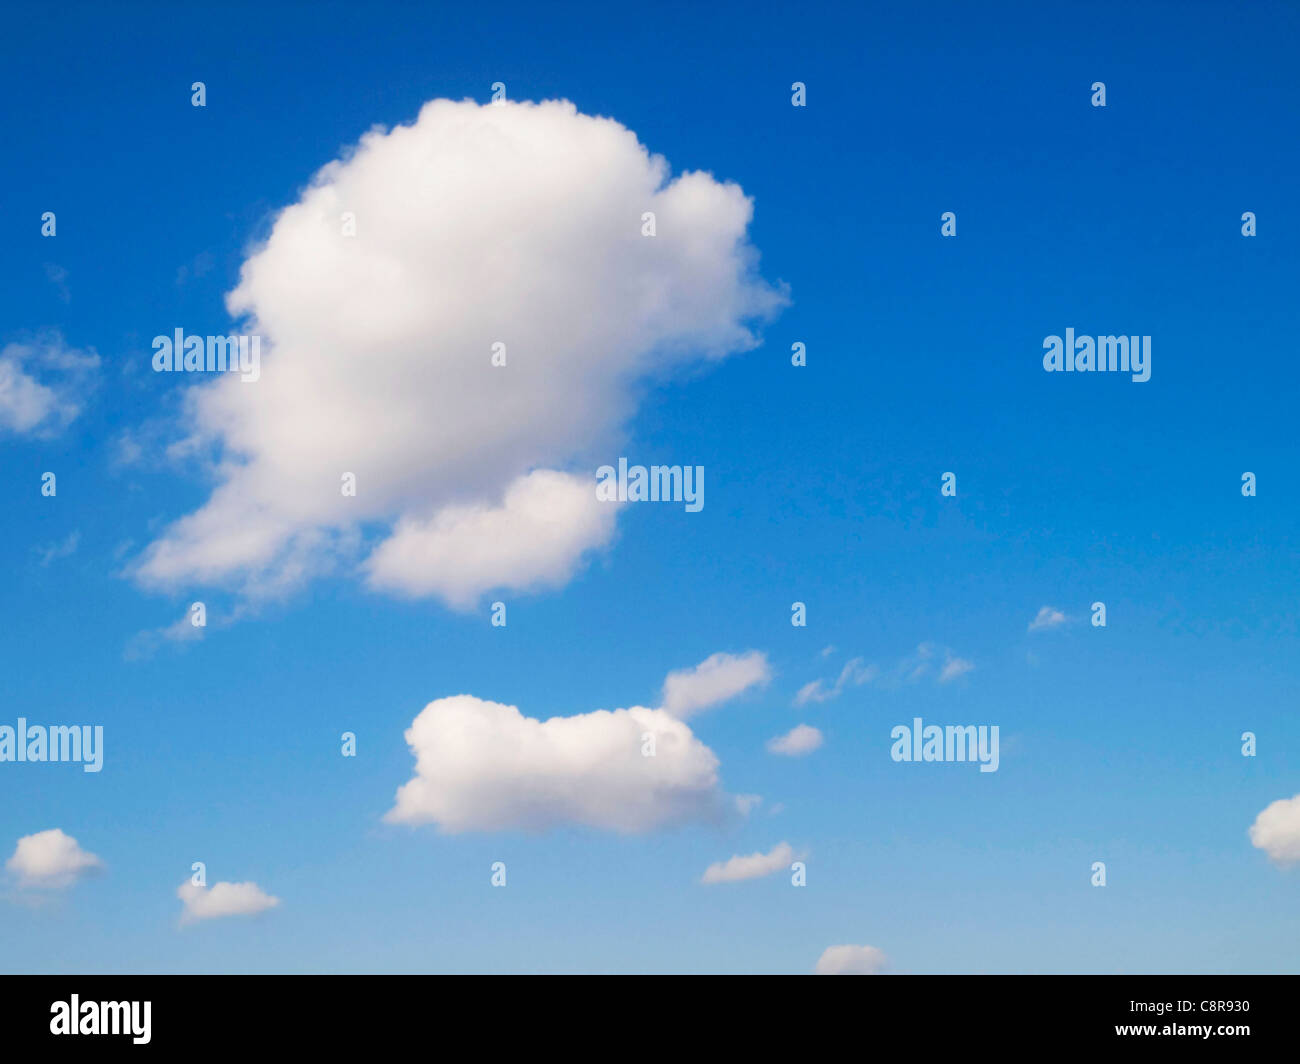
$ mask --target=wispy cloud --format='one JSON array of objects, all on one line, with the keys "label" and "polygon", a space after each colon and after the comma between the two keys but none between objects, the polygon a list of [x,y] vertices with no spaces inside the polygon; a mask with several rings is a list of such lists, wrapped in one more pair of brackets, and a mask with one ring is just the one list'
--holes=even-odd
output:
[{"label": "wispy cloud", "polygon": [[35,548],[41,566],[47,566],[54,561],[72,555],[77,549],[79,542],[79,531],[75,530],[61,541]]},{"label": "wispy cloud", "polygon": [[969,660],[948,655],[938,677],[938,683],[945,684],[975,669],[974,663]]},{"label": "wispy cloud", "polygon": [[100,359],[93,350],[80,350],[67,346],[58,332],[50,331],[30,341],[9,343],[0,349],[0,431],[47,438],[58,434],[79,416],[93,386]]},{"label": "wispy cloud", "polygon": [[795,696],[794,703],[797,707],[812,703],[822,703],[838,697],[846,688],[860,686],[873,680],[880,672],[876,665],[865,665],[863,659],[859,657],[851,660],[845,664],[836,680],[830,685],[819,679],[804,685]]},{"label": "wispy cloud", "polygon": [[932,675],[937,683],[946,684],[975,668],[974,663],[968,659],[958,657],[948,648],[924,641],[917,646],[914,652],[901,659],[887,671],[874,664],[865,664],[863,658],[857,656],[846,663],[832,683],[820,678],[805,684],[795,694],[793,704],[797,707],[834,700],[848,689],[873,683],[886,688],[893,688],[918,682]]},{"label": "wispy cloud", "polygon": [[1029,623],[1027,631],[1031,632],[1054,628],[1066,623],[1068,619],[1065,613],[1053,607],[1045,605],[1041,607],[1034,619]]},{"label": "wispy cloud", "polygon": [[68,271],[63,267],[54,263],[46,263],[43,268],[47,278],[55,287],[59,295],[60,300],[64,303],[70,303],[71,297],[67,283]]}]

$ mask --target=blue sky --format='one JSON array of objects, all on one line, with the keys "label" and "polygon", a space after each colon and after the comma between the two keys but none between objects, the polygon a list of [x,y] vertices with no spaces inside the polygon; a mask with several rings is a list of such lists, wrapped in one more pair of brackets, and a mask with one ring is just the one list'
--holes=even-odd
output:
[{"label": "blue sky", "polygon": [[[1296,393],[1298,11],[1285,4],[1077,5],[717,8],[436,11],[413,5],[272,5],[7,11],[0,66],[4,266],[0,349],[43,336],[100,361],[74,383],[78,414],[65,425],[0,429],[6,497],[2,724],[102,724],[105,767],[0,763],[0,859],[24,837],[58,827],[104,866],[59,889],[0,889],[0,970],[38,972],[809,972],[832,945],[872,946],[895,972],[1295,972],[1300,951],[1298,810],[1271,854],[1247,836],[1261,811],[1300,792]],[[757,274],[789,301],[751,325],[758,344],[720,359],[689,358],[617,386],[626,414],[591,453],[704,466],[706,506],[627,505],[610,535],[545,590],[485,590],[471,608],[373,588],[359,568],[402,510],[368,515],[330,570],[254,603],[238,574],[149,583],[134,566],[176,521],[206,505],[221,476],[200,458],[168,461],[163,448],[192,428],[182,396],[212,380],[149,369],[155,334],[236,332],[224,297],[311,177],[375,126],[410,125],[432,99],[487,103],[498,80],[512,101],[562,100],[619,123],[672,167],[735,183],[754,204],[743,238],[759,255]],[[456,832],[384,820],[415,764],[403,734],[427,703],[463,693],[542,719],[657,704],[666,673],[753,650],[770,677],[689,720],[690,732],[718,757],[721,795],[761,795],[756,810],[621,834],[583,823]],[[1152,336],[1152,379],[1044,373],[1042,341],[1067,330]],[[912,720],[1000,727],[1001,767],[892,762],[890,729]],[[271,911],[178,924],[192,861],[214,882],[252,882],[281,901]],[[786,843],[806,857],[807,887],[792,887],[789,872],[705,886],[706,867]],[[616,179],[595,170],[531,223],[549,235]],[[800,689],[860,658],[881,674],[826,701],[794,705]],[[951,681],[895,678],[923,644],[974,666]],[[149,639],[199,598],[211,613],[202,639]],[[765,744],[804,723],[825,737],[806,757],[774,756]],[[484,443],[476,434],[434,472],[473,481]],[[444,354],[435,335],[422,387],[436,393]],[[1044,605],[1066,614],[1064,624],[1028,631]],[[560,296],[597,317],[608,308],[566,288]],[[490,626],[490,601],[508,603],[507,627]],[[42,472],[58,473],[57,497],[41,497]],[[340,757],[342,732],[356,732],[358,756]],[[958,496],[940,497],[943,472],[957,473]],[[1107,627],[1088,623],[1092,602],[1106,602]],[[493,861],[509,868],[505,889],[489,885]],[[942,212],[956,212],[957,237],[940,236]],[[793,601],[807,603],[807,627],[790,625]],[[192,82],[206,83],[207,107],[190,106]],[[1242,471],[1258,475],[1258,495],[1242,497]],[[40,236],[45,210],[57,212],[57,236]],[[807,84],[807,107],[790,106],[794,81]],[[1241,756],[1242,732],[1258,735],[1257,756]],[[1092,862],[1106,862],[1107,886],[1091,886]],[[1106,83],[1107,106],[1090,105],[1092,82]],[[585,421],[573,378],[575,433]]]}]

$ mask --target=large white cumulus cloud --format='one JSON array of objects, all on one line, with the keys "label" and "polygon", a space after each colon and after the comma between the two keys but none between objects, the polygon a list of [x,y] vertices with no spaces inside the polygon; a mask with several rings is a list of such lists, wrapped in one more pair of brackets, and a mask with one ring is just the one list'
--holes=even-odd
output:
[{"label": "large white cumulus cloud", "polygon": [[[373,586],[402,593],[438,595],[462,605],[490,587],[556,584],[612,535],[613,519],[572,504],[572,481],[524,479],[537,470],[588,476],[609,457],[646,378],[755,346],[753,324],[777,312],[785,297],[760,279],[747,233],[753,205],[738,186],[695,171],[670,179],[669,166],[616,121],[579,114],[569,102],[479,104],[435,99],[411,125],[368,133],[348,156],[321,169],[299,200],[279,215],[265,244],[247,259],[227,307],[264,340],[261,379],[249,384],[231,374],[190,390],[187,444],[217,458],[215,488],[205,505],[171,524],[135,564],[136,577],[159,588],[203,581],[263,592],[299,582],[356,550],[359,535],[378,529],[381,543],[365,568]],[[568,529],[552,528],[541,543],[522,537],[523,559],[502,558],[452,581],[448,553],[466,529],[522,506],[534,512],[548,491]],[[355,499],[339,492],[344,472],[357,475]],[[642,236],[642,215],[655,212],[656,236]],[[495,343],[505,344],[506,367],[490,363]],[[343,235],[342,215],[355,216],[355,236]],[[381,541],[396,525],[396,542]]]}]

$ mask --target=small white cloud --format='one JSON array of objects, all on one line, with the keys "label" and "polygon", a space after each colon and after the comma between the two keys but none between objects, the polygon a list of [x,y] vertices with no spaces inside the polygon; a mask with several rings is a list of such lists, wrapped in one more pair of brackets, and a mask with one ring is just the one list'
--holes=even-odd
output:
[{"label": "small white cloud", "polygon": [[1259,814],[1249,830],[1249,835],[1252,845],[1262,850],[1274,861],[1280,864],[1300,863],[1300,793],[1289,799],[1280,799],[1271,803]]},{"label": "small white cloud", "polygon": [[887,963],[887,957],[882,951],[875,947],[863,945],[840,945],[827,948],[816,963],[815,975],[870,975],[879,974]]},{"label": "small white cloud", "polygon": [[818,729],[806,724],[799,724],[786,734],[769,740],[765,747],[770,753],[786,756],[801,756],[811,753],[820,747],[824,741],[823,733]]},{"label": "small white cloud", "polygon": [[735,796],[735,804],[738,811],[744,816],[748,816],[761,805],[763,800],[761,796],[750,794]]},{"label": "small white cloud", "polygon": [[56,828],[36,833],[19,839],[14,853],[6,863],[7,870],[17,878],[18,884],[22,888],[57,889],[67,887],[104,866],[99,856],[83,851],[75,839]]},{"label": "small white cloud", "polygon": [[972,661],[949,655],[938,678],[938,683],[947,683],[973,670],[975,666]]},{"label": "small white cloud", "polygon": [[93,375],[101,360],[93,350],[82,351],[66,346],[60,334],[52,332],[43,334],[32,342],[10,343],[0,349],[0,432],[47,437],[57,434],[78,416],[93,384]]},{"label": "small white cloud", "polygon": [[1065,623],[1068,618],[1063,612],[1050,606],[1042,606],[1027,628],[1029,632],[1053,628]]},{"label": "small white cloud", "polygon": [[233,916],[254,915],[278,906],[281,900],[265,892],[254,882],[233,883],[219,882],[209,887],[187,882],[178,888],[177,895],[183,903],[182,924],[205,920]]},{"label": "small white cloud", "polygon": [[787,842],[781,842],[767,854],[757,853],[746,856],[734,856],[724,862],[718,862],[710,865],[703,874],[702,883],[709,884],[736,882],[765,877],[789,867],[795,857],[792,847]]},{"label": "small white cloud", "polygon": [[895,671],[895,675],[904,675],[906,682],[916,682],[930,671],[935,648],[932,643],[923,643],[918,646],[914,654],[902,660]]},{"label": "small white cloud", "polygon": [[715,653],[694,668],[670,672],[663,685],[662,706],[664,711],[679,719],[686,719],[700,711],[730,699],[751,688],[766,685],[772,675],[765,653],[750,651],[741,655]]}]

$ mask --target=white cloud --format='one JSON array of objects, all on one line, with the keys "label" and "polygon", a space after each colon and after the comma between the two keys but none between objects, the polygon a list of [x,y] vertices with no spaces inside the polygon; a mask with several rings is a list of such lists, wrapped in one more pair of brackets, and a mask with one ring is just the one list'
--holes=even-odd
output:
[{"label": "white cloud", "polygon": [[[570,490],[610,459],[636,406],[643,380],[755,346],[751,325],[777,312],[786,297],[756,277],[756,253],[746,239],[753,205],[739,187],[696,172],[670,179],[669,166],[614,120],[581,115],[567,102],[488,104],[439,100],[427,104],[412,125],[367,133],[349,156],[324,167],[296,203],[278,214],[266,244],[247,259],[227,307],[264,340],[261,379],[249,384],[230,374],[189,389],[181,453],[217,453],[215,490],[203,506],[167,527],[132,567],[144,586],[171,589],[203,583],[237,587],[249,595],[283,592],[364,552],[360,529],[386,536],[363,565],[373,587],[408,595],[434,595],[462,606],[491,587],[542,588],[568,579],[585,551],[609,542],[615,519],[578,502]],[[657,236],[640,236],[644,211],[656,212]],[[340,495],[344,472],[356,475],[356,497]],[[341,236],[342,213],[355,214],[356,236]],[[506,367],[490,364],[493,344],[506,344]]]},{"label": "white cloud", "polygon": [[202,640],[206,631],[206,625],[195,625],[191,609],[187,608],[180,618],[168,625],[138,632],[128,640],[124,652],[124,658],[129,661],[136,661],[150,658],[166,643],[188,643]]},{"label": "white cloud", "polygon": [[79,543],[79,531],[74,530],[64,540],[55,542],[45,546],[36,548],[41,566],[47,566],[53,561],[67,557],[75,553]]},{"label": "white cloud", "polygon": [[887,963],[886,955],[880,950],[872,946],[840,945],[827,948],[816,963],[815,975],[873,975],[881,972]]},{"label": "white cloud", "polygon": [[786,734],[769,740],[766,747],[769,752],[786,756],[801,756],[813,752],[823,744],[824,738],[820,730],[806,724],[799,724]]},{"label": "white cloud", "polygon": [[894,677],[896,681],[901,677],[906,682],[915,682],[928,673],[931,667],[930,663],[936,649],[932,643],[923,643],[918,645],[914,654],[902,660],[895,671]]},{"label": "white cloud", "polygon": [[947,683],[975,669],[974,663],[968,660],[948,655],[943,668],[938,678],[938,683]]},{"label": "white cloud", "polygon": [[[903,658],[886,674],[876,664],[866,665],[863,658],[856,657],[847,662],[833,684],[820,679],[804,684],[795,695],[794,706],[799,707],[812,703],[822,703],[838,697],[848,688],[873,683],[885,688],[896,688],[933,676],[936,683],[947,683],[974,668],[973,662],[953,655],[950,649],[927,642],[918,645],[913,653]],[[944,657],[944,665],[938,669],[936,659],[941,650]]]},{"label": "white cloud", "polygon": [[1300,793],[1291,798],[1274,801],[1259,814],[1249,830],[1249,835],[1252,845],[1265,851],[1272,860],[1280,864],[1300,862]]},{"label": "white cloud", "polygon": [[7,860],[6,867],[10,873],[17,877],[18,885],[25,888],[57,889],[66,887],[103,867],[103,863],[100,858],[81,849],[76,839],[55,828],[19,838],[14,854]]},{"label": "white cloud", "polygon": [[[458,695],[429,702],[404,735],[416,759],[415,777],[398,789],[396,803],[384,819],[408,824],[435,823],[447,832],[519,829],[540,831],[566,824],[579,824],[622,833],[638,833],[689,820],[713,820],[721,810],[716,757],[684,723],[662,710],[636,707],[539,720],[524,716],[516,707],[483,700],[470,695]],[[645,733],[654,736],[655,756],[642,755]]]},{"label": "white cloud", "polygon": [[1042,606],[1028,627],[1028,632],[1053,628],[1065,623],[1068,618],[1062,611],[1050,606]]},{"label": "white cloud", "polygon": [[686,719],[698,712],[732,698],[751,688],[766,685],[772,675],[765,653],[750,651],[741,655],[715,653],[695,667],[672,672],[666,677],[663,687],[662,702],[664,711],[680,719]]},{"label": "white cloud", "polygon": [[79,415],[93,383],[93,375],[99,364],[99,357],[93,350],[83,351],[68,347],[57,332],[47,332],[29,342],[9,343],[0,350],[0,432],[47,437],[57,434]]},{"label": "white cloud", "polygon": [[[762,801],[759,795],[724,796],[718,787],[718,758],[680,719],[767,681],[770,671],[764,654],[753,650],[741,656],[716,653],[694,668],[670,673],[664,682],[664,708],[637,706],[540,720],[524,716],[518,708],[464,694],[434,700],[423,709],[403,735],[416,758],[415,776],[398,789],[394,807],[384,816],[386,821],[412,824],[435,823],[445,831],[545,830],[565,824],[580,824],[631,835],[687,821],[716,821],[729,806],[747,817]],[[646,736],[652,736],[654,753],[648,756]]]},{"label": "white cloud", "polygon": [[833,685],[829,686],[819,679],[804,685],[797,694],[794,701],[795,706],[802,706],[810,702],[821,703],[838,697],[848,686],[860,686],[870,682],[880,673],[876,665],[864,665],[862,658],[858,657],[847,662]]},{"label": "white cloud", "polygon": [[254,882],[233,883],[229,882],[218,882],[209,887],[197,885],[191,881],[181,885],[176,892],[183,903],[182,923],[191,923],[203,920],[231,916],[254,915],[278,906],[281,900],[266,893]]},{"label": "white cloud", "polygon": [[446,507],[427,521],[407,517],[400,520],[390,537],[375,550],[365,564],[370,587],[409,596],[437,595],[456,608],[473,608],[482,592],[498,586],[521,590],[561,586],[571,577],[585,551],[607,544],[613,533],[618,505],[596,500],[592,477],[539,470],[513,481],[499,507],[476,503]]},{"label": "white cloud", "polygon": [[710,864],[702,876],[702,882],[706,884],[729,883],[764,877],[788,868],[795,858],[795,854],[789,843],[781,842],[765,855],[761,852],[746,856],[734,856],[724,862]]}]

